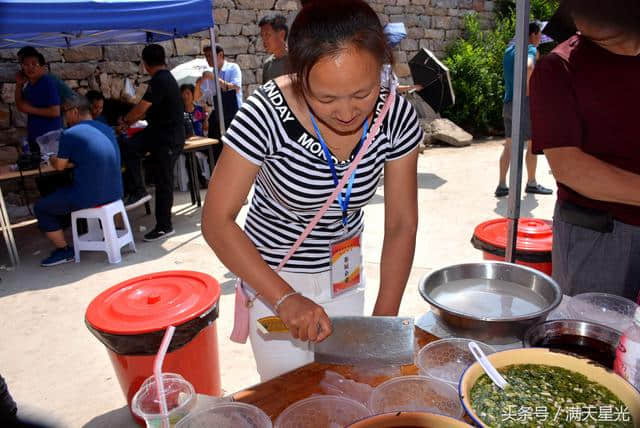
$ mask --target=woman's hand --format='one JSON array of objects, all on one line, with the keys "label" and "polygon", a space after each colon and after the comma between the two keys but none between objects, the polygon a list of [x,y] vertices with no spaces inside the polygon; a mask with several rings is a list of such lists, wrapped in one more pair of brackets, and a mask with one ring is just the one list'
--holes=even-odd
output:
[{"label": "woman's hand", "polygon": [[323,308],[304,296],[295,294],[283,301],[278,308],[278,315],[289,329],[292,336],[297,339],[304,341],[319,342],[327,338],[332,332],[331,322]]}]

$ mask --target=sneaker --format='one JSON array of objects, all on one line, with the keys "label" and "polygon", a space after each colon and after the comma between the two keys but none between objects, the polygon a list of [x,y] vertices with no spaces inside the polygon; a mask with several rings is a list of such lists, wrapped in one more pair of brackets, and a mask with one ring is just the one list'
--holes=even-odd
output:
[{"label": "sneaker", "polygon": [[525,191],[527,193],[546,195],[550,195],[554,192],[552,190],[545,187],[539,184],[531,185],[532,184],[527,184]]},{"label": "sneaker", "polygon": [[49,267],[74,261],[75,257],[74,250],[72,246],[68,246],[64,248],[58,248],[53,251],[50,256],[43,260],[42,259],[41,266],[44,267]]},{"label": "sneaker", "polygon": [[509,188],[505,186],[498,185],[495,191],[495,196],[498,197],[503,197],[508,195],[509,193]]},{"label": "sneaker", "polygon": [[141,205],[151,200],[151,195],[144,193],[145,194],[134,195],[130,195],[124,200],[125,210],[129,210]]},{"label": "sneaker", "polygon": [[156,227],[150,232],[144,235],[144,241],[151,242],[161,240],[166,238],[174,234],[175,234],[175,229],[171,228],[167,230]]}]

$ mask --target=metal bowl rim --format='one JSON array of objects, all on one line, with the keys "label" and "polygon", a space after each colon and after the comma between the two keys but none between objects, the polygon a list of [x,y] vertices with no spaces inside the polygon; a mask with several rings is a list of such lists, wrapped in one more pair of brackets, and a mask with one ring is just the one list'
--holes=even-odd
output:
[{"label": "metal bowl rim", "polygon": [[[491,322],[507,322],[528,321],[546,315],[556,308],[561,302],[563,295],[562,291],[557,283],[549,276],[535,269],[526,266],[504,262],[492,261],[481,262],[463,263],[445,266],[424,275],[421,279],[419,285],[419,293],[427,303],[435,307],[452,315],[471,320]],[[518,268],[529,272],[534,275],[540,276],[548,282],[556,293],[556,295],[552,303],[542,310],[525,315],[514,317],[495,318],[489,317],[477,317],[467,313],[457,311],[447,307],[437,302],[424,292],[422,285],[430,277],[446,269],[458,266],[476,266],[478,265],[501,265]]]},{"label": "metal bowl rim", "polygon": [[[541,322],[535,324],[528,328],[523,337],[522,341],[523,347],[541,347],[538,345],[533,345],[530,340],[530,336],[531,336],[534,329],[549,325],[556,323],[585,324],[601,329],[610,333],[613,333],[617,336],[622,337],[623,334],[617,330],[606,325],[590,321],[585,320],[571,319],[555,319],[553,320],[548,320]],[[546,345],[545,348],[549,348]]]}]

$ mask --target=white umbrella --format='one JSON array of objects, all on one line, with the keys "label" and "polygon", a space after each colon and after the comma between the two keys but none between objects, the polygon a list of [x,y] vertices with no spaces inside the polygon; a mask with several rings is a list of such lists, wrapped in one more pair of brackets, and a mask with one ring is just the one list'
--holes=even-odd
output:
[{"label": "white umbrella", "polygon": [[198,58],[179,65],[175,67],[170,71],[178,83],[179,85],[186,84],[195,84],[198,78],[202,77],[203,72],[208,71],[212,72],[212,69],[204,58]]}]

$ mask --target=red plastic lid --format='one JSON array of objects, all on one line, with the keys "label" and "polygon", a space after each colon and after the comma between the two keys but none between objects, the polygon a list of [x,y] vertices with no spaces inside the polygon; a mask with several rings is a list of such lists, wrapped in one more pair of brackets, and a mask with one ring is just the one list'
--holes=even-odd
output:
[{"label": "red plastic lid", "polygon": [[[528,252],[550,252],[552,249],[552,229],[551,222],[546,220],[531,218],[521,218],[518,223],[517,242],[516,250]],[[485,222],[478,225],[475,229],[474,236],[481,241],[498,248],[505,249],[507,240],[508,230],[508,219],[502,218]]]},{"label": "red plastic lid", "polygon": [[97,296],[87,308],[86,320],[94,329],[111,334],[130,335],[148,333],[163,330],[170,325],[178,326],[199,316],[211,309],[220,297],[220,287],[217,281],[210,276],[202,273],[189,271],[168,271],[136,277],[109,288]]}]

